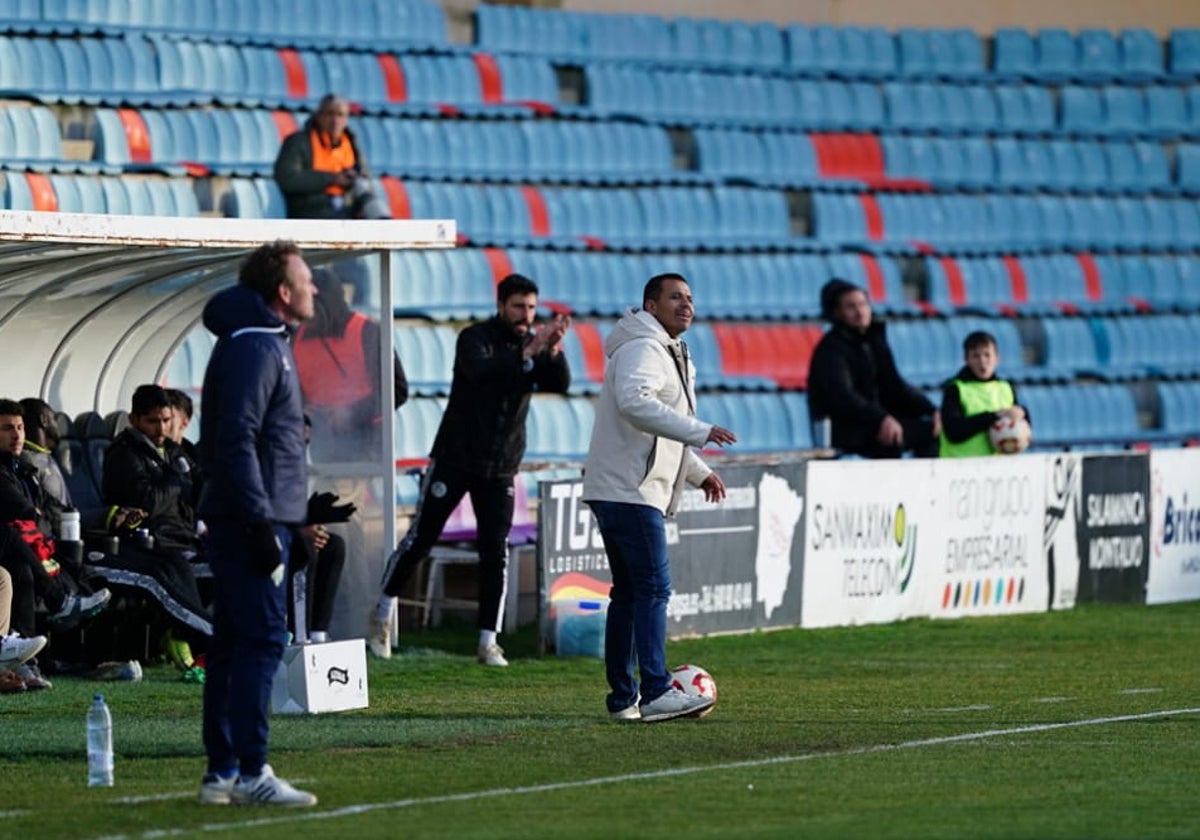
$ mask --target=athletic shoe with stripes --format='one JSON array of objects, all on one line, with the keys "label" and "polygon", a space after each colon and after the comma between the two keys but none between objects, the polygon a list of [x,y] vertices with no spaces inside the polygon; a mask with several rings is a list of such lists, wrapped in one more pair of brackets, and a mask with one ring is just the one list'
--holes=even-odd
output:
[{"label": "athletic shoe with stripes", "polygon": [[287,782],[276,777],[269,764],[264,764],[260,775],[253,777],[239,777],[230,791],[230,800],[232,804],[243,805],[265,805],[291,807],[308,807],[317,804],[317,797],[312,793],[298,790]]},{"label": "athletic shoe with stripes", "polygon": [[201,804],[212,805],[227,805],[231,803],[231,794],[237,779],[236,773],[227,777],[222,776],[216,773],[206,773],[202,780],[198,795],[198,800]]}]

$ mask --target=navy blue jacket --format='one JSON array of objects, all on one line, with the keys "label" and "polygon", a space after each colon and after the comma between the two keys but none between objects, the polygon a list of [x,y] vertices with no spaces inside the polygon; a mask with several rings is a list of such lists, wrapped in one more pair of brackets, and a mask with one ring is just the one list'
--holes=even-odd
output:
[{"label": "navy blue jacket", "polygon": [[254,290],[238,285],[217,294],[205,305],[203,323],[218,339],[207,368],[202,391],[200,459],[207,475],[198,508],[200,518],[207,520],[235,520],[246,523],[261,521],[296,524],[305,522],[307,509],[307,471],[301,391],[291,348],[289,329]]}]

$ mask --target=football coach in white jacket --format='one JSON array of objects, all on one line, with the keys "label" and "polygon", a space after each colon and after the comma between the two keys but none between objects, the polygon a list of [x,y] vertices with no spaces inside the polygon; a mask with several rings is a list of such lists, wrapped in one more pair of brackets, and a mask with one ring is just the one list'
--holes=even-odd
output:
[{"label": "football coach in white jacket", "polygon": [[628,311],[605,340],[606,369],[584,474],[583,500],[590,506],[602,534],[612,578],[605,642],[606,675],[610,688],[606,705],[613,720],[662,721],[703,712],[712,702],[711,698],[693,697],[671,687],[666,660],[667,605],[671,589],[664,518],[674,512],[685,481],[704,490],[707,500],[717,502],[725,498],[725,487],[719,476],[705,465],[693,449],[710,443],[724,446],[737,440],[731,431],[695,418],[694,369],[680,336],[691,325],[695,312],[691,289],[683,276],[668,272],[651,278],[644,288],[642,309]]}]

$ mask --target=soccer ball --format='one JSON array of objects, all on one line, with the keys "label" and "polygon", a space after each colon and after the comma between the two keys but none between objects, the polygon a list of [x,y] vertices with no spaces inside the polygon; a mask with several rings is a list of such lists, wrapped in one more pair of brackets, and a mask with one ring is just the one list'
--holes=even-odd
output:
[{"label": "soccer ball", "polygon": [[704,669],[696,665],[689,664],[676,667],[670,671],[671,686],[689,695],[713,698],[713,704],[695,716],[703,717],[710,713],[715,706],[717,695],[717,687],[711,675]]},{"label": "soccer ball", "polygon": [[1027,420],[1022,418],[1014,422],[1011,417],[1005,416],[990,426],[988,433],[989,440],[994,451],[1001,454],[1017,454],[1027,449],[1030,444],[1032,435],[1031,428]]}]

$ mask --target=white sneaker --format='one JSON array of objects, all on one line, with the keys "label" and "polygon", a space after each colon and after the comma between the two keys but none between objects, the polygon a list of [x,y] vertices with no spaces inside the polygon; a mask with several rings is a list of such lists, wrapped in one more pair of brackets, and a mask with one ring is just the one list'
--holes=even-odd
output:
[{"label": "white sneaker", "polygon": [[47,638],[43,636],[37,636],[30,638],[25,638],[16,633],[0,638],[0,668],[23,663],[37,655],[47,643]]},{"label": "white sneaker", "polygon": [[368,640],[368,646],[371,652],[375,657],[383,659],[390,659],[392,654],[392,621],[390,615],[387,621],[381,621],[373,608],[369,619]]},{"label": "white sneaker", "polygon": [[69,594],[64,600],[63,604],[59,610],[49,616],[50,623],[58,629],[64,630],[69,629],[87,618],[93,617],[105,608],[111,600],[111,591],[103,587],[94,593],[86,595]]},{"label": "white sneaker", "polygon": [[312,793],[298,790],[287,782],[275,776],[270,764],[264,764],[260,775],[253,777],[239,777],[230,790],[230,800],[232,804],[245,805],[267,805],[293,807],[308,807],[317,804],[317,797]]},{"label": "white sneaker", "polygon": [[713,705],[715,698],[689,695],[676,688],[670,688],[663,694],[649,702],[643,702],[640,707],[641,718],[643,722],[650,723],[668,720],[695,714],[703,711]]},{"label": "white sneaker", "polygon": [[505,657],[503,649],[495,642],[486,645],[482,645],[478,648],[477,657],[479,662],[488,666],[501,667],[507,667],[509,663]]},{"label": "white sneaker", "polygon": [[611,721],[618,722],[627,722],[640,720],[642,716],[641,711],[637,703],[619,711],[611,712],[609,716]]},{"label": "white sneaker", "polygon": [[207,773],[202,779],[198,795],[199,804],[216,805],[227,805],[231,803],[231,794],[237,780],[237,774],[227,777],[223,777],[215,773]]}]

